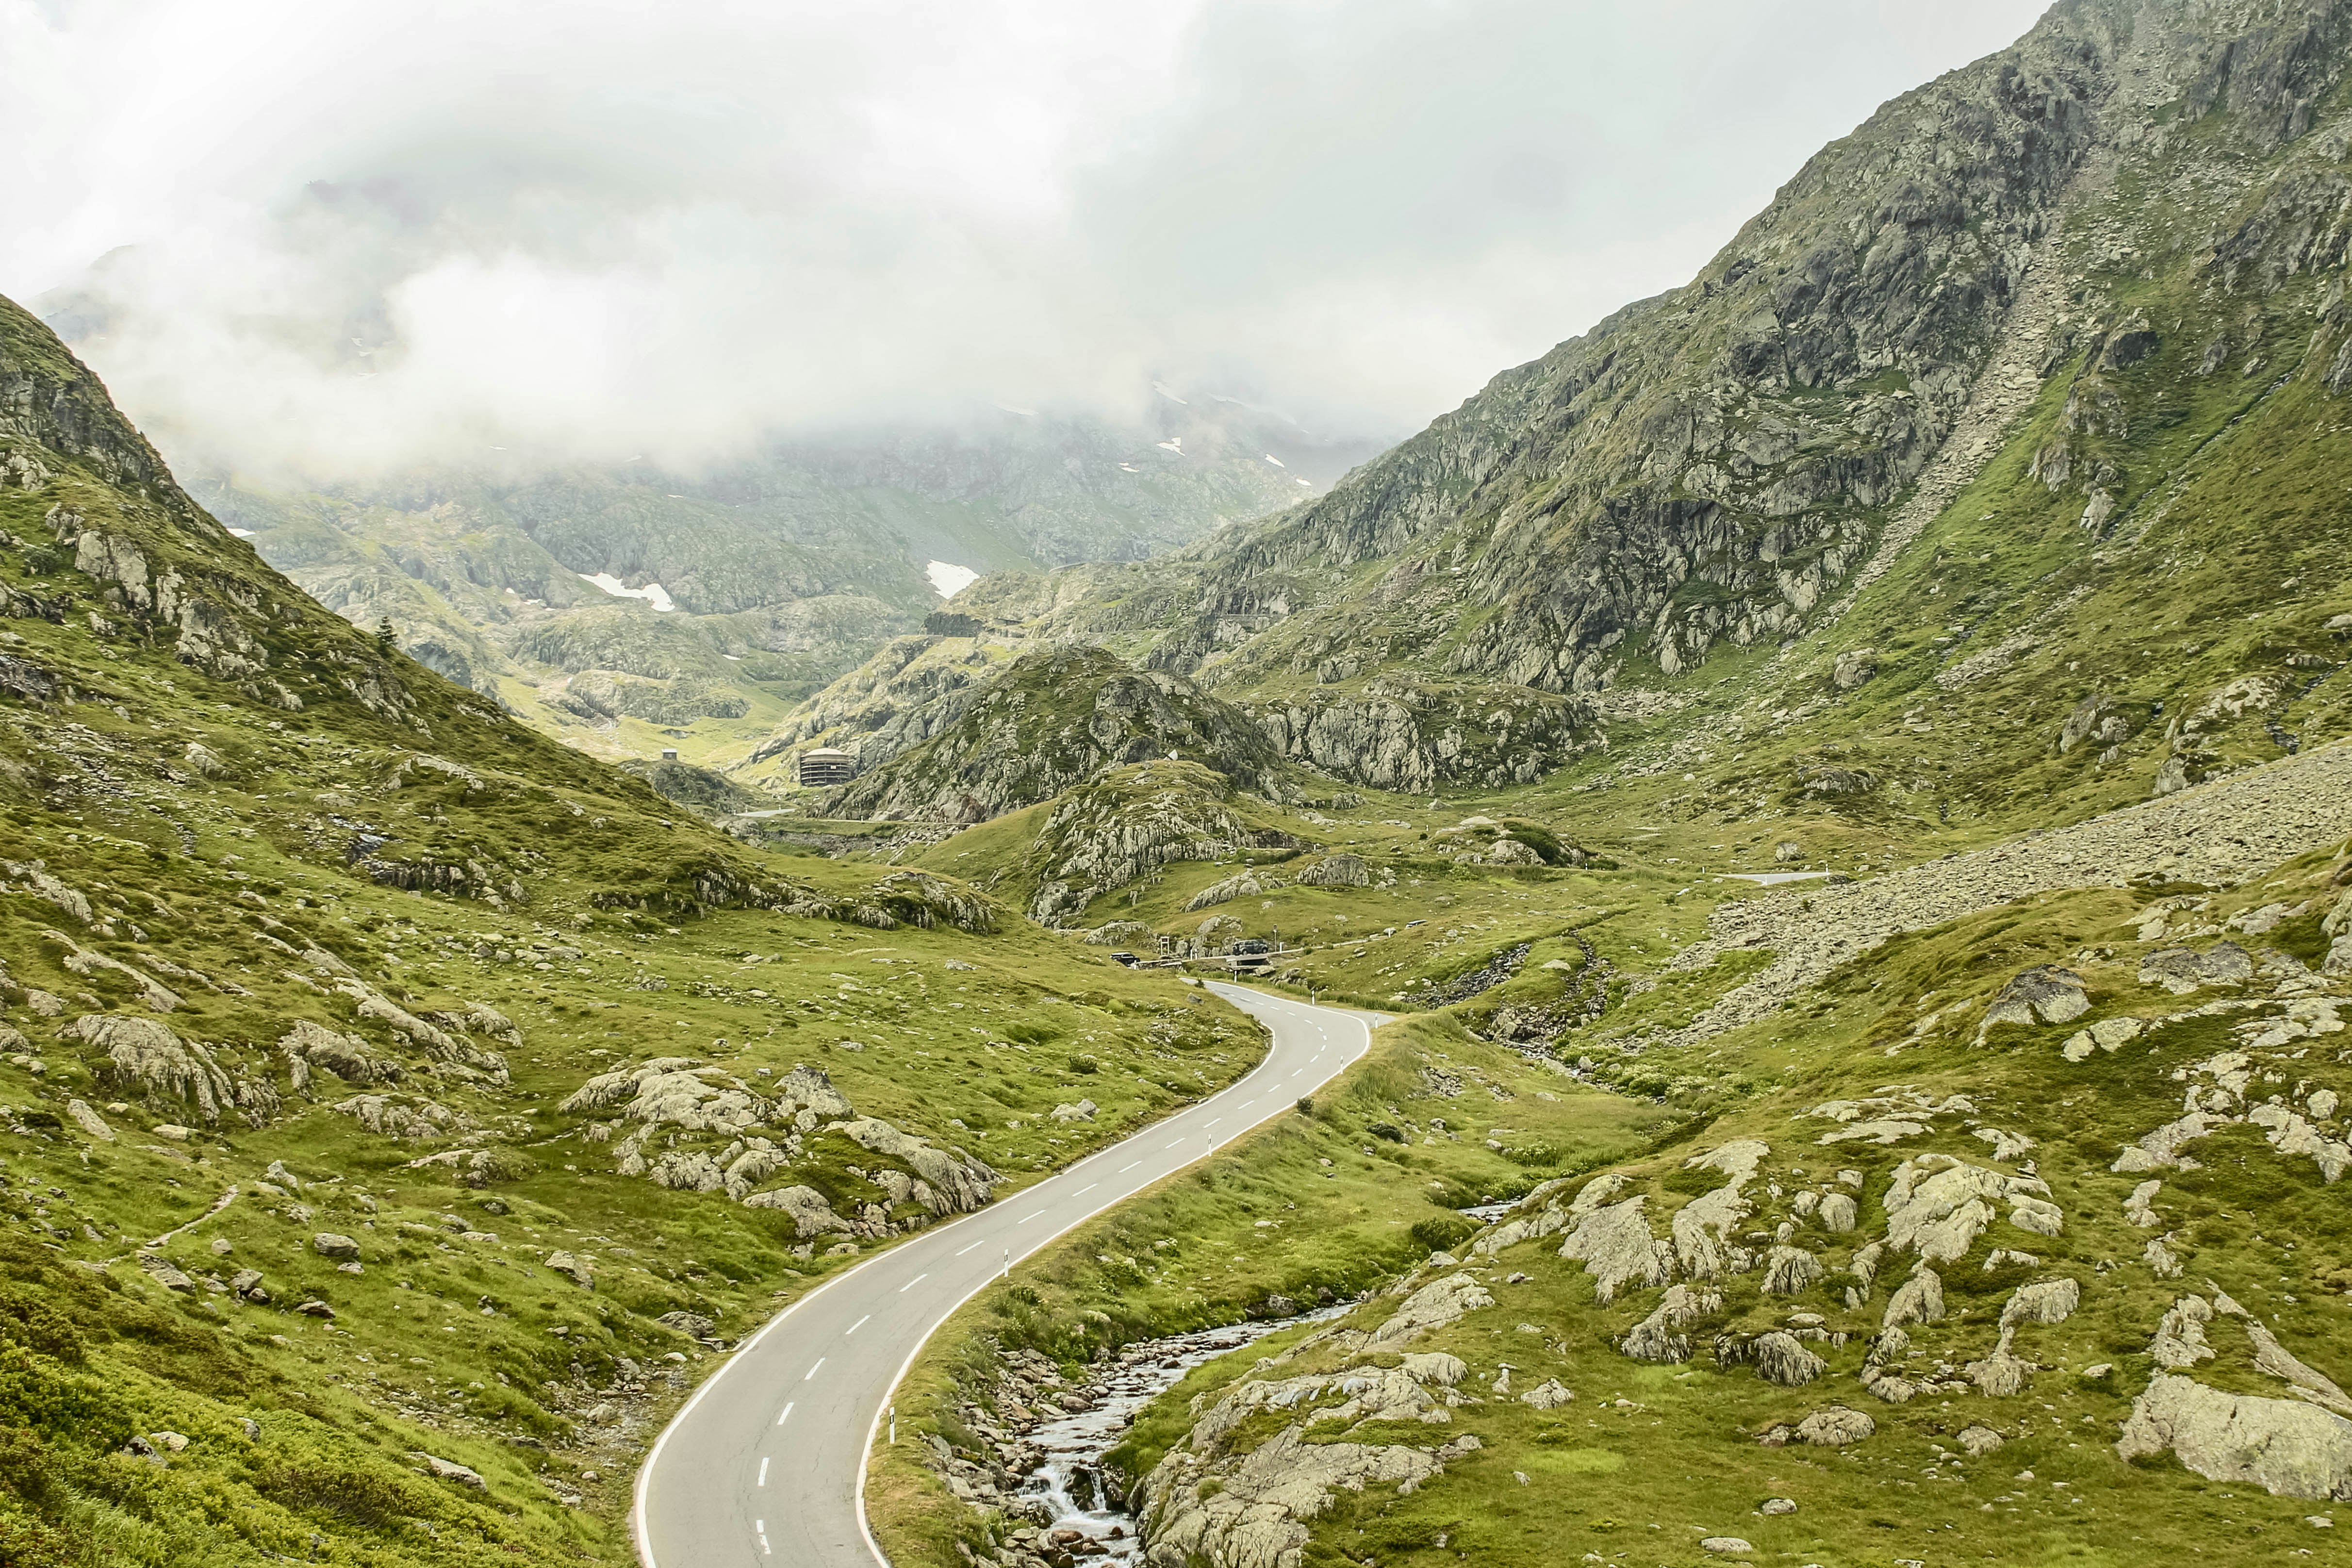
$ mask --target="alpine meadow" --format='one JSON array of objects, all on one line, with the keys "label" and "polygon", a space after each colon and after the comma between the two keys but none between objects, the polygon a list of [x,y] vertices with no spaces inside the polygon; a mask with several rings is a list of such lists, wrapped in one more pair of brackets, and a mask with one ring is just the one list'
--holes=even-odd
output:
[{"label": "alpine meadow", "polygon": [[429,463],[302,481],[164,458],[103,385],[110,305],[82,289],[0,310],[0,1567],[788,1563],[804,1568],[1512,1568],[1738,1563],[1817,1568],[2329,1561],[2352,1465],[2352,9],[2322,0],[2060,0],[2014,44],[1895,98],[1815,154],[1685,284],[1623,307],[1393,445],[1181,381],[1123,416],[998,406],[954,429],[865,425],[774,436],[723,462]]}]

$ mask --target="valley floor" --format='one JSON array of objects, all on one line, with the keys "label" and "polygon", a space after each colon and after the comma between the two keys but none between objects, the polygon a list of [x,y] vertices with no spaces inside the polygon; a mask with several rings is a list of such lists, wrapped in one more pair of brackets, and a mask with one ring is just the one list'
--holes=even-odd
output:
[{"label": "valley floor", "polygon": [[[1583,1561],[2263,1562],[2324,1548],[2352,1482],[2351,1235],[2336,1183],[2352,1165],[2342,1113],[2352,1089],[2352,747],[2332,747],[2082,824],[1853,880],[1720,894],[1709,910],[1656,865],[1495,876],[1473,946],[1521,953],[1478,989],[1381,1030],[1371,1057],[1324,1096],[1212,1164],[1087,1226],[965,1309],[919,1362],[900,1400],[923,1444],[877,1454],[874,1522],[894,1563],[1036,1568],[1092,1549],[1038,1532],[1011,1469],[1031,1421],[1121,1346],[1165,1332],[1353,1299],[1354,1310],[1206,1363],[1143,1411],[1108,1464],[1142,1519],[1146,1558],[1158,1566]],[[1604,1005],[1537,1046],[1496,1032],[1577,984],[1534,965],[1578,948],[1614,954]],[[1356,989],[1422,932],[1382,920],[1373,940],[1321,943],[1286,980]],[[1497,1222],[1454,1214],[1498,1193],[1518,1200]],[[1426,892],[1359,890],[1380,911]]]}]

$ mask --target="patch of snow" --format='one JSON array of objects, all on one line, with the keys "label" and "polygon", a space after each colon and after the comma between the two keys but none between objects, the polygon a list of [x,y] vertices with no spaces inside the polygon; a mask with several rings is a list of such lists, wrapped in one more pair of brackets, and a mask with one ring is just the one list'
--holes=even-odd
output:
[{"label": "patch of snow", "polygon": [[722,658],[730,661],[737,662],[742,662],[742,656],[726,655],[722,654]]},{"label": "patch of snow", "polygon": [[1172,452],[1181,457],[1185,455],[1182,450],[1181,436],[1175,436],[1167,440],[1157,444],[1160,447]]},{"label": "patch of snow", "polygon": [[927,563],[926,574],[942,599],[950,599],[978,579],[981,574],[972,569],[953,563],[934,560]]},{"label": "patch of snow", "polygon": [[1269,453],[1264,455],[1264,460],[1279,468],[1286,468],[1286,464],[1273,455]]},{"label": "patch of snow", "polygon": [[243,539],[255,537],[255,531],[231,527],[226,530],[233,537]]},{"label": "patch of snow", "polygon": [[994,405],[1001,411],[1029,418],[1037,417],[1037,412],[1033,409],[998,403]]},{"label": "patch of snow", "polygon": [[1727,874],[1730,879],[1747,880],[1763,887],[1772,887],[1792,882],[1825,878],[1832,874],[1827,871],[1810,871],[1806,872],[1739,873]]},{"label": "patch of snow", "polygon": [[1140,468],[1137,465],[1122,462],[1118,465],[1122,471],[1132,473],[1141,472]]},{"label": "patch of snow", "polygon": [[1309,488],[1313,488],[1311,480],[1301,478],[1295,481],[1302,487]]},{"label": "patch of snow", "polygon": [[609,574],[579,574],[612,596],[646,600],[656,613],[675,611],[676,605],[661,584],[652,583],[641,588],[629,588],[618,578]]},{"label": "patch of snow", "polygon": [[1153,390],[1161,395],[1181,405],[1189,406],[1189,403],[1163,383],[1155,380],[1151,383]]}]

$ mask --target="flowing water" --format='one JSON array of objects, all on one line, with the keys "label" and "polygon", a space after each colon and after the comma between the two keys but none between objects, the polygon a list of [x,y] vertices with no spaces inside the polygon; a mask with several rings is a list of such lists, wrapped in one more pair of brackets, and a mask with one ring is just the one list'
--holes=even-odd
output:
[{"label": "flowing water", "polygon": [[[1352,1303],[1341,1302],[1298,1317],[1241,1323],[1147,1342],[1132,1349],[1141,1352],[1090,1390],[1097,1401],[1090,1408],[1043,1423],[1025,1436],[1044,1456],[1024,1482],[1021,1495],[1043,1500],[1053,1515],[1048,1531],[1074,1530],[1102,1547],[1101,1561],[1131,1565],[1139,1560],[1141,1547],[1135,1519],[1103,1475],[1102,1457],[1121,1440],[1137,1412],[1203,1363],[1301,1323],[1331,1320],[1347,1311]],[[1516,1206],[1516,1200],[1478,1205],[1458,1211],[1484,1226]]]},{"label": "flowing water", "polygon": [[1042,1452],[1043,1459],[1024,1481],[1023,1496],[1044,1499],[1054,1517],[1047,1530],[1074,1530],[1105,1548],[1098,1561],[1126,1564],[1139,1560],[1137,1521],[1103,1475],[1101,1457],[1122,1439],[1136,1412],[1200,1364],[1280,1331],[1334,1317],[1348,1310],[1343,1304],[1288,1319],[1247,1322],[1170,1337],[1134,1347],[1143,1352],[1089,1390],[1097,1401],[1091,1408],[1046,1422],[1029,1432],[1024,1439]]}]

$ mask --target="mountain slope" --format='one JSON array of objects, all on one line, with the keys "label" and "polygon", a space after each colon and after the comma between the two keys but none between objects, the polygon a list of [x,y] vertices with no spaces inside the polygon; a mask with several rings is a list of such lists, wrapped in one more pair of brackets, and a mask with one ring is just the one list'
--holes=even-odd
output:
[{"label": "mountain slope", "polygon": [[[1373,1060],[1204,1178],[1074,1235],[1028,1279],[982,1299],[916,1377],[921,1447],[883,1457],[884,1539],[909,1557],[1034,1568],[1086,1547],[1046,1531],[1019,1477],[1045,1436],[1025,1401],[1055,1375],[1087,1391],[1175,1352],[1151,1336],[1360,1294],[1349,1310],[1206,1363],[1139,1414],[1101,1465],[1153,1567],[1643,1562],[2249,1562],[2324,1550],[2352,1487],[2352,1404],[2343,1393],[2347,981],[2352,981],[2352,525],[2347,525],[2352,24],[2335,6],[2085,0],[2057,5],[2019,45],[1905,96],[1816,158],[1697,279],[1523,367],[1310,507],[1154,563],[996,584],[967,606],[1012,633],[1102,646],[1252,713],[1288,755],[1370,787],[1370,755],[1293,739],[1373,690],[1459,686],[1475,713],[1543,695],[1580,705],[1573,758],[1529,783],[1503,782],[1429,731],[1409,747],[1445,798],[1372,797],[1312,826],[1369,873],[1350,889],[1201,869],[1117,889],[1123,947],[1185,940],[1212,893],[1249,934],[1295,942],[1276,984],[1423,1012],[1381,1035]],[[1468,852],[1509,813],[1596,853],[1571,866]],[[927,848],[928,864],[974,864],[1007,825],[1072,812],[1100,785]],[[1670,1121],[1645,1152],[1610,1147],[1592,1086]]]},{"label": "mountain slope", "polygon": [[[684,816],[639,781],[556,743],[310,600],[190,500],[87,371],[27,313],[0,300],[0,1560],[30,1564],[226,1564],[272,1557],[384,1563],[628,1561],[624,1477],[650,1433],[727,1342],[867,1248],[990,1200],[1245,1068],[1257,1036],[1232,1014],[1059,944],[946,876],[768,857]],[[1082,1127],[1050,1113],[1083,1097],[1097,1108]]]},{"label": "mountain slope", "polygon": [[[1690,285],[1636,305],[1517,371],[1305,508],[1159,561],[1002,591],[1035,634],[1107,646],[1255,712],[1286,753],[1360,784],[1409,789],[1495,787],[1574,762],[1569,779],[1622,774],[1625,748],[1661,738],[1704,751],[1732,715],[1822,752],[1922,715],[1841,710],[1864,671],[1900,672],[1908,707],[1950,708],[1975,733],[1918,817],[2001,810],[2081,702],[2120,704],[2137,744],[2109,759],[2097,805],[2156,787],[2178,711],[2244,679],[2168,778],[2284,751],[2264,735],[2341,733],[2339,708],[2289,710],[2323,659],[2348,540],[2330,487],[2347,324],[2341,296],[2346,22],[2337,11],[2074,0],[2012,47],[1898,99],[1811,161]],[[1512,766],[1459,739],[1500,707]],[[2086,664],[2137,675],[2129,700],[2084,678]],[[2250,553],[2279,564],[2267,580],[2221,568]],[[2255,615],[2277,628],[2265,641],[2221,632]]]},{"label": "mountain slope", "polygon": [[236,477],[195,482],[215,511],[315,597],[363,627],[390,618],[415,656],[457,681],[501,697],[528,721],[602,755],[649,755],[660,744],[732,762],[793,703],[920,621],[940,601],[926,570],[936,561],[982,573],[1141,558],[1288,505],[1370,448],[1319,441],[1285,421],[1227,404],[1184,405],[1161,396],[1152,419],[1130,426],[1000,412],[966,431],[855,433],[784,442],[708,473],[667,473],[646,462],[538,470],[510,456],[313,491],[288,490]]}]

